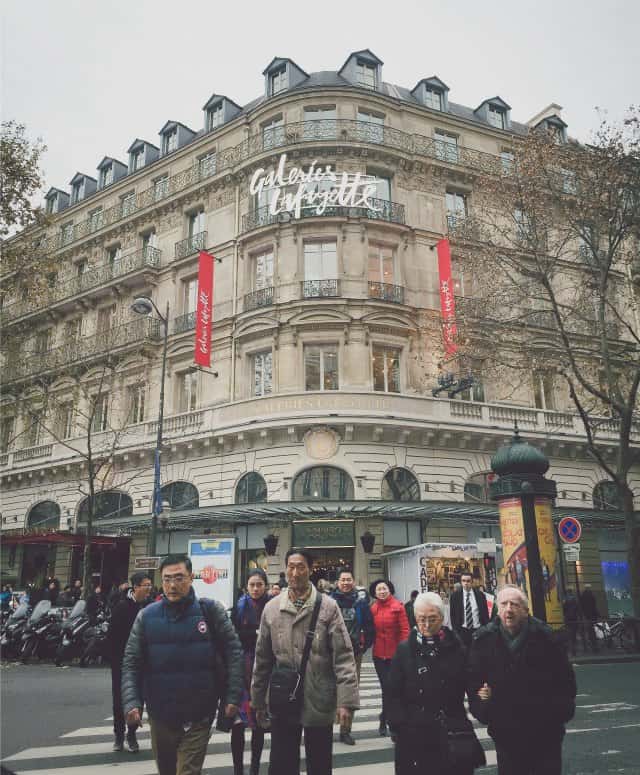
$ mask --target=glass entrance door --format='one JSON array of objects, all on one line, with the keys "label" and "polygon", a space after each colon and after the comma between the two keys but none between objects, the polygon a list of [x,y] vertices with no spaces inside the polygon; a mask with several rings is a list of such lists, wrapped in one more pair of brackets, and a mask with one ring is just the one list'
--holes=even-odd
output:
[{"label": "glass entrance door", "polygon": [[337,580],[340,572],[344,567],[353,570],[354,549],[350,548],[340,548],[336,549],[311,549],[314,559],[314,565],[311,577],[312,582],[316,585],[320,579],[325,579],[334,585]]}]

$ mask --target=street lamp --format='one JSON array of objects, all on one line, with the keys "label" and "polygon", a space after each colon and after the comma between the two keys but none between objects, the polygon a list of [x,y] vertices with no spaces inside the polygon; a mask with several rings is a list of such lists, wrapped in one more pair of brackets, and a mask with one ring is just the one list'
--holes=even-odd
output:
[{"label": "street lamp", "polygon": [[162,446],[165,384],[169,319],[169,302],[167,302],[165,316],[162,315],[151,298],[142,296],[134,299],[130,309],[137,314],[148,316],[154,311],[164,326],[160,391],[157,434],[154,461],[154,484],[152,500],[152,510],[151,527],[148,545],[148,554],[152,557],[156,556],[158,516],[162,509],[160,478],[160,463]]}]

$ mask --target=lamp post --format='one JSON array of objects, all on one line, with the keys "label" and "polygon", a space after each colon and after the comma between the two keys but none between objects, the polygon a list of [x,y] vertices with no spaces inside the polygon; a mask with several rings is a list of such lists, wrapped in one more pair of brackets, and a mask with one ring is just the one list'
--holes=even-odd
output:
[{"label": "lamp post", "polygon": [[162,509],[160,474],[160,465],[163,435],[164,398],[165,394],[165,382],[169,319],[169,302],[167,302],[165,316],[162,315],[151,298],[143,296],[134,299],[131,308],[137,314],[148,316],[154,311],[164,326],[160,390],[157,434],[154,461],[154,484],[152,500],[152,508],[151,527],[148,544],[148,552],[149,556],[155,557],[156,553],[158,517]]}]

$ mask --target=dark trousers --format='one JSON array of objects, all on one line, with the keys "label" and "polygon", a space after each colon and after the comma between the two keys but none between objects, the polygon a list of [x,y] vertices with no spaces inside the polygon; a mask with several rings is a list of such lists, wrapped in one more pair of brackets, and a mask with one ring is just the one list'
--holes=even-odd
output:
[{"label": "dark trousers", "polygon": [[464,645],[468,648],[470,647],[473,638],[473,634],[476,632],[476,628],[460,627],[456,629],[456,632],[460,637]]},{"label": "dark trousers", "polygon": [[562,775],[561,741],[548,744],[541,740],[539,748],[527,747],[527,749],[506,749],[496,745],[498,775]]},{"label": "dark trousers", "polygon": [[[268,775],[300,775],[300,745],[303,727],[299,725],[288,724],[272,719],[271,728],[271,745]],[[304,727],[304,738],[307,775],[332,775],[332,754],[333,734],[332,725],[319,727]]]},{"label": "dark trousers", "polygon": [[391,659],[382,659],[377,657],[373,657],[374,665],[381,688],[382,692],[382,711],[380,715],[380,723],[387,723],[386,706],[385,698],[386,692],[386,685],[391,666]]},{"label": "dark trousers", "polygon": [[113,725],[115,738],[119,740],[124,740],[126,728],[128,736],[135,738],[136,731],[136,727],[126,727],[122,703],[121,687],[122,671],[122,666],[120,661],[113,659],[111,666],[113,713],[114,724]]}]

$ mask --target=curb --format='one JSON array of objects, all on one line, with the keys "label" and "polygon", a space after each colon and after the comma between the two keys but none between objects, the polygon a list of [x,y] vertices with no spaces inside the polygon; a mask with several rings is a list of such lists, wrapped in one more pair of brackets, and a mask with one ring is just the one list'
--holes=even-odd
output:
[{"label": "curb", "polygon": [[633,653],[618,656],[608,655],[592,655],[580,657],[570,657],[569,659],[572,665],[580,666],[581,665],[630,663],[640,662],[640,653]]}]

